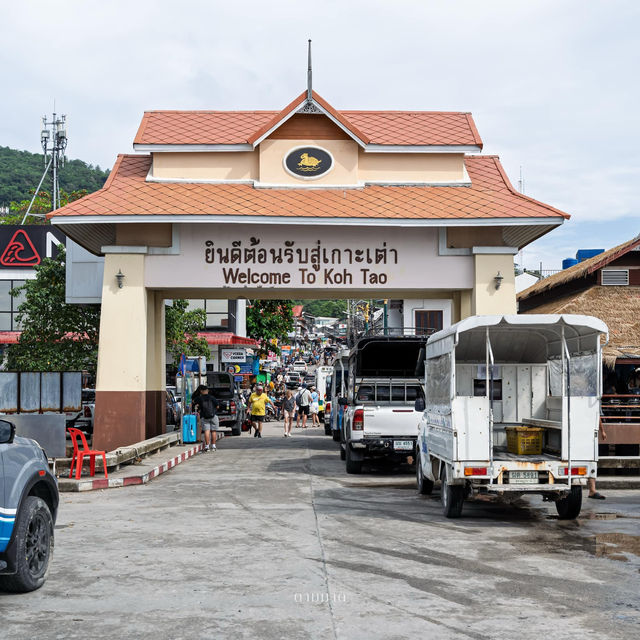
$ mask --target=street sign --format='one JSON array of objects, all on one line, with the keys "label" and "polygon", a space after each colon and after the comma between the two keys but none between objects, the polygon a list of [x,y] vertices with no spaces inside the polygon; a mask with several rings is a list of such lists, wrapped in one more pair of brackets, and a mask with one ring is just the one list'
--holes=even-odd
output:
[{"label": "street sign", "polygon": [[243,349],[221,349],[221,362],[230,363],[242,363],[246,362],[246,351]]}]

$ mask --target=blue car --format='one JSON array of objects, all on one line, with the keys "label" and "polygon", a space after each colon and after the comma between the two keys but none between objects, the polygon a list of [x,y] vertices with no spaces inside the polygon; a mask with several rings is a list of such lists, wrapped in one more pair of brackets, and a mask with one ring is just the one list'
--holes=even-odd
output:
[{"label": "blue car", "polygon": [[7,420],[0,420],[0,591],[23,592],[33,591],[43,585],[46,579],[54,545],[54,527],[59,501],[58,487],[54,476],[50,473],[47,458],[44,451],[34,440],[15,436],[15,425]]}]

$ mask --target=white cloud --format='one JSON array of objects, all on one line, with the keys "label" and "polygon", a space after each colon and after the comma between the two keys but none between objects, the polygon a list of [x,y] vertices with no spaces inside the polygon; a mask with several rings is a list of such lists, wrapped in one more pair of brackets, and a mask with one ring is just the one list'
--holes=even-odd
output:
[{"label": "white cloud", "polygon": [[6,92],[0,106],[0,144],[38,152],[40,117],[52,109],[53,100],[69,119],[69,156],[110,167],[117,153],[128,152],[144,109],[167,108],[281,108],[304,88],[306,79],[306,38],[314,38],[314,86],[338,108],[472,110],[488,152],[500,154],[509,177],[516,183],[520,164],[524,169],[528,194],[574,214],[566,228],[580,228],[584,221],[638,221],[639,84],[635,81],[640,60],[637,31],[640,20],[640,3],[634,0],[527,0],[447,0],[326,0],[312,5],[295,0],[237,2],[182,0],[67,0],[53,4],[44,0],[0,4],[0,60]]}]

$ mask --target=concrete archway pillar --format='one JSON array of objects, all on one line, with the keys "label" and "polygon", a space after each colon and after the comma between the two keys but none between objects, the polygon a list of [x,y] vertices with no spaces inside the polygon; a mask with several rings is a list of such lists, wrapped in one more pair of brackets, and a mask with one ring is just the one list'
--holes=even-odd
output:
[{"label": "concrete archway pillar", "polygon": [[[94,428],[94,448],[109,450],[140,441],[165,431],[165,342],[164,303],[160,294],[144,287],[144,254],[113,253],[105,256],[96,393]],[[120,272],[124,275],[122,288],[119,288],[116,276]]]}]

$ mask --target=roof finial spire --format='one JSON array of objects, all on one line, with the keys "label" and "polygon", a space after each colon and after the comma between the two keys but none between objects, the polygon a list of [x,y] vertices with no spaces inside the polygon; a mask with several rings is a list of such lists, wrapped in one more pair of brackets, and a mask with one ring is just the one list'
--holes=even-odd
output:
[{"label": "roof finial spire", "polygon": [[311,38],[308,41],[308,62],[307,95],[307,101],[311,103],[312,97],[312,70],[311,47]]}]

